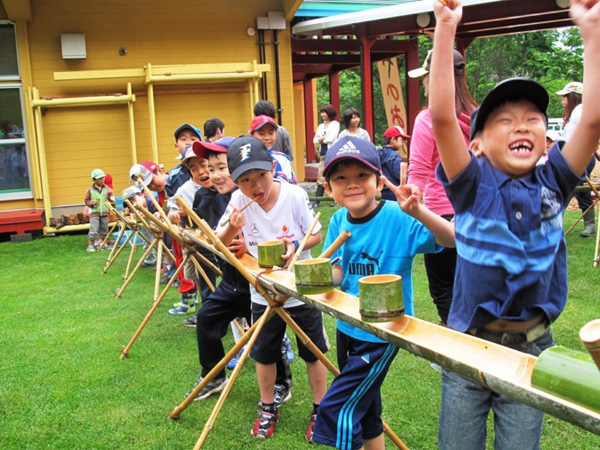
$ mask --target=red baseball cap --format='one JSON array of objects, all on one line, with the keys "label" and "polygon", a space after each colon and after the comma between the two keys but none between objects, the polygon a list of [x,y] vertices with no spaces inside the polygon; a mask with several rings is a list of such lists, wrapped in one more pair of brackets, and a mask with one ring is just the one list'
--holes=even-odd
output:
[{"label": "red baseball cap", "polygon": [[105,184],[111,189],[113,189],[113,179],[111,175],[110,174],[106,174],[105,177]]},{"label": "red baseball cap", "polygon": [[272,125],[277,130],[278,126],[274,119],[269,116],[263,115],[259,115],[252,120],[248,134],[250,134],[268,124]]},{"label": "red baseball cap", "polygon": [[214,142],[202,141],[197,141],[192,144],[193,151],[199,158],[207,159],[208,151],[212,151],[222,153],[226,153],[230,145],[235,139],[231,137],[224,137]]},{"label": "red baseball cap", "polygon": [[384,133],[384,137],[385,139],[389,139],[395,137],[401,137],[405,139],[409,139],[411,135],[407,135],[403,129],[399,126],[392,126],[388,128],[387,128]]}]

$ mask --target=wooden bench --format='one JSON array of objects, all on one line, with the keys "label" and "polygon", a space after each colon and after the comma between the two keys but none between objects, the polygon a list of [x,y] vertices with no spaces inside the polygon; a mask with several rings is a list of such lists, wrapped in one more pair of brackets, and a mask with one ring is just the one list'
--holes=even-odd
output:
[{"label": "wooden bench", "polygon": [[28,210],[10,211],[0,212],[0,233],[15,233],[22,235],[28,231],[43,230],[44,224],[42,217],[45,211],[41,209],[30,209]]}]

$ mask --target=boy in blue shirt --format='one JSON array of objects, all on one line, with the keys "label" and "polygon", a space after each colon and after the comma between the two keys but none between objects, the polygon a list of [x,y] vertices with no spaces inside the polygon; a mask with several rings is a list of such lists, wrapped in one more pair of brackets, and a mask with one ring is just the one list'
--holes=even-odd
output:
[{"label": "boy in blue shirt", "polygon": [[[358,280],[366,275],[395,274],[402,276],[403,294],[406,314],[413,315],[412,265],[415,254],[441,251],[440,245],[454,247],[453,229],[451,224],[419,204],[416,191],[401,180],[401,186],[397,187],[381,176],[381,164],[376,148],[371,142],[355,137],[344,137],[335,143],[327,152],[324,171],[326,190],[342,208],[335,213],[330,222],[324,248],[328,248],[343,230],[349,230],[353,236],[331,258],[341,257],[341,265],[334,266],[334,284],[340,284],[343,291],[358,297]],[[397,347],[345,322],[337,320],[337,354],[340,373],[334,380],[320,405],[312,438],[316,442],[342,449],[376,449],[384,449],[380,387],[392,362],[398,351]],[[399,202],[379,201],[375,198],[385,183]]]},{"label": "boy in blue shirt", "polygon": [[[549,327],[564,309],[568,292],[567,279],[566,246],[563,230],[563,212],[593,153],[600,136],[600,90],[600,4],[578,0],[571,1],[571,19],[580,27],[585,49],[584,66],[586,99],[582,119],[570,140],[564,144],[555,143],[550,150],[545,164],[535,165],[544,153],[547,122],[546,110],[549,100],[546,90],[536,82],[523,78],[508,79],[495,86],[472,114],[471,127],[471,148],[484,156],[477,159],[466,146],[454,111],[453,46],[456,29],[462,17],[461,2],[435,0],[436,24],[430,78],[429,108],[442,166],[438,166],[438,177],[443,184],[456,212],[455,221],[458,258],[453,299],[448,321],[448,327],[536,356],[554,343]],[[472,449],[485,447],[487,417],[491,408],[494,412],[495,449],[539,448],[543,416],[542,412],[444,370],[438,440],[441,449]]]}]

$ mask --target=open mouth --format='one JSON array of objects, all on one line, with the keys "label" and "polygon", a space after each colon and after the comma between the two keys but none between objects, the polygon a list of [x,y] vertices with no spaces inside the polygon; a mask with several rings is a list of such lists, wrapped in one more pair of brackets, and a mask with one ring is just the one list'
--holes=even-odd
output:
[{"label": "open mouth", "polygon": [[533,143],[528,140],[518,140],[509,145],[509,148],[512,153],[516,153],[518,155],[530,155],[533,150]]}]

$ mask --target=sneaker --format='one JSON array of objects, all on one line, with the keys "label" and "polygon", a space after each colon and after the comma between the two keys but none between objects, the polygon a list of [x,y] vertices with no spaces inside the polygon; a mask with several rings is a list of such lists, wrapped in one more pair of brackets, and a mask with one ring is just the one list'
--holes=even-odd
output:
[{"label": "sneaker", "polygon": [[286,353],[287,358],[290,363],[294,361],[295,359],[295,355],[291,345],[291,343],[287,335],[284,335],[283,344],[284,349]]},{"label": "sneaker", "polygon": [[274,389],[274,404],[278,407],[284,403],[291,399],[291,392],[285,385],[275,384]]},{"label": "sneaker", "polygon": [[[228,381],[227,377],[223,377],[225,378],[214,379],[207,383],[207,384],[196,396],[193,401],[196,401],[204,399],[214,394],[221,392],[225,387]],[[194,386],[194,388],[202,382],[203,378],[199,377]],[[193,390],[185,394],[184,399],[187,399],[191,394]]]},{"label": "sneaker", "polygon": [[244,350],[244,346],[228,363],[226,367],[230,370],[233,370],[237,364]]},{"label": "sneaker", "polygon": [[311,443],[313,442],[313,430],[317,415],[314,411],[310,413],[309,424],[307,431],[305,435],[306,440]]},{"label": "sneaker", "polygon": [[278,420],[280,411],[276,410],[275,414],[261,409],[258,414],[260,414],[256,422],[251,431],[251,434],[256,437],[261,439],[265,439],[271,437],[275,430],[275,426]]},{"label": "sneaker", "polygon": [[179,315],[190,314],[196,312],[196,308],[197,300],[196,292],[192,293],[183,293],[181,302],[178,306],[173,308],[168,311],[169,314],[174,315]]},{"label": "sneaker", "polygon": [[196,328],[197,321],[197,317],[196,315],[192,315],[192,316],[186,319],[182,322],[183,326],[192,328]]},{"label": "sneaker", "polygon": [[[275,406],[279,407],[285,402],[291,399],[292,395],[290,390],[284,385],[279,384],[275,384],[274,389],[274,393],[273,397]],[[259,399],[257,406],[262,409],[262,399]]]},{"label": "sneaker", "polygon": [[89,252],[95,252],[95,249],[93,245],[88,245],[86,251]]}]

